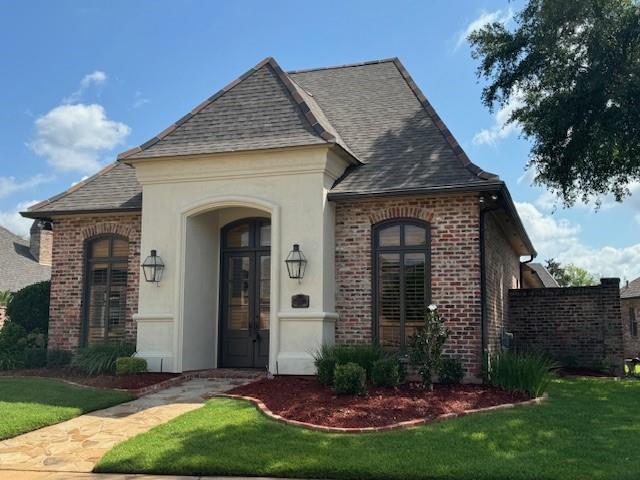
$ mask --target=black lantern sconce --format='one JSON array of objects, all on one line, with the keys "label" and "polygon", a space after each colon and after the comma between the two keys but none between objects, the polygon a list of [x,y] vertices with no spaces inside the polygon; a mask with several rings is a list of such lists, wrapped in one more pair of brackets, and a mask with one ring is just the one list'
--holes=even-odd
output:
[{"label": "black lantern sconce", "polygon": [[164,264],[161,258],[157,254],[157,250],[151,250],[150,254],[144,261],[142,265],[144,275],[146,282],[153,282],[157,284],[161,281],[164,268]]},{"label": "black lantern sconce", "polygon": [[299,282],[304,277],[307,261],[304,255],[300,249],[298,244],[293,244],[293,250],[290,251],[285,261],[287,267],[289,278],[294,279],[298,279]]}]

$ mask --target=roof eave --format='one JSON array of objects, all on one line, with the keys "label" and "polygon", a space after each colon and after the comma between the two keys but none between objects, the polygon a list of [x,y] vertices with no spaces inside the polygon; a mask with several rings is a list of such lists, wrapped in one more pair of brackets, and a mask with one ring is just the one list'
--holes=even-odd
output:
[{"label": "roof eave", "polygon": [[87,215],[119,213],[130,213],[141,212],[141,208],[137,207],[117,207],[115,208],[106,208],[74,210],[62,210],[26,211],[20,212],[20,215],[26,218],[50,221],[54,217],[66,216]]}]

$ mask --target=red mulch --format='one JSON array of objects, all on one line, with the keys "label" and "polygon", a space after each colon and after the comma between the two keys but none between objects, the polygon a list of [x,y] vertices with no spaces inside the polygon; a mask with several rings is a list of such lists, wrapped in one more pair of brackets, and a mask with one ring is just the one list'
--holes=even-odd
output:
[{"label": "red mulch", "polygon": [[101,388],[105,388],[131,390],[137,390],[141,388],[156,384],[180,375],[173,373],[145,373],[124,375],[120,376],[112,375],[106,375],[88,376],[81,371],[70,368],[43,368],[39,369],[23,369],[1,372],[0,376],[29,376],[48,377],[61,379],[84,385]]},{"label": "red mulch", "polygon": [[321,385],[312,377],[293,377],[287,376],[270,379],[264,379],[232,389],[229,393],[248,396],[259,399],[273,412],[285,418],[325,426],[349,428],[378,427],[415,419],[432,419],[444,413],[458,413],[468,410],[527,400],[527,396],[507,392],[495,387],[484,385],[434,385],[434,391],[427,391],[408,384],[394,388],[370,387],[368,396],[337,395],[329,388]]}]

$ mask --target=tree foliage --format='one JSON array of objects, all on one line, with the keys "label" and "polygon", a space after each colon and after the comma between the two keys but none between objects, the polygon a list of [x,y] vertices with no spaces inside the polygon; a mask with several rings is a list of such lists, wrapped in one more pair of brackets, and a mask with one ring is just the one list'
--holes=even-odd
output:
[{"label": "tree foliage", "polygon": [[480,60],[478,75],[489,81],[482,94],[483,103],[491,109],[509,104],[514,107],[509,120],[521,125],[524,136],[533,141],[529,167],[536,170],[536,182],[545,185],[559,196],[567,207],[579,199],[585,202],[611,192],[618,201],[629,193],[627,186],[631,181],[640,180],[640,2],[636,0],[529,0],[525,7],[514,16],[516,27],[511,29],[498,22],[490,24],[469,35],[473,58]]},{"label": "tree foliage", "polygon": [[564,266],[559,262],[552,258],[551,258],[546,261],[546,267],[550,274],[551,274],[561,287],[589,286],[598,284],[598,280],[597,276],[590,273],[586,270],[572,264],[568,264]]}]

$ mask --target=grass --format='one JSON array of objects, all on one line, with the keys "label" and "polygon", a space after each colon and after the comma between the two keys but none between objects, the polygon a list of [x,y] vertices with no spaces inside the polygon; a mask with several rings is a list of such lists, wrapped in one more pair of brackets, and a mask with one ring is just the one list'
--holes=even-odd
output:
[{"label": "grass", "polygon": [[212,399],[202,408],[188,413],[118,445],[103,457],[95,469],[100,472],[145,473],[189,475],[247,475],[347,479],[555,479],[637,479],[640,471],[640,456],[637,452],[640,429],[638,413],[640,382],[636,380],[616,381],[599,379],[557,380],[549,386],[550,399],[541,405],[476,415],[411,429],[373,434],[327,434],[285,425],[266,418],[248,403],[227,399]]},{"label": "grass", "polygon": [[61,422],[87,412],[107,407],[130,400],[132,396],[127,393],[114,391],[77,387],[53,379],[31,378],[0,378],[0,440],[8,438],[49,425]]}]

